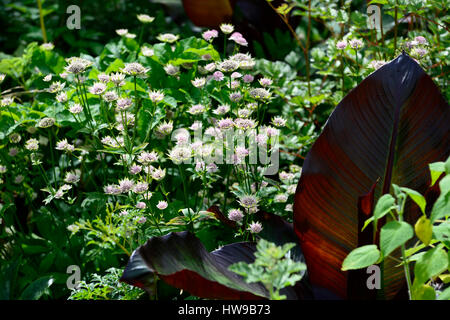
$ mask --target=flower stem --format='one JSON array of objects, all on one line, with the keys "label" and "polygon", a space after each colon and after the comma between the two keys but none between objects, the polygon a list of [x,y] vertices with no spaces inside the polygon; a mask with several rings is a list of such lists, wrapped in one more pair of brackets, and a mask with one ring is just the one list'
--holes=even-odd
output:
[{"label": "flower stem", "polygon": [[43,13],[41,1],[39,0],[37,0],[38,7],[39,11],[40,21],[40,25],[43,38],[44,43],[46,43],[48,42],[47,37],[45,26]]}]

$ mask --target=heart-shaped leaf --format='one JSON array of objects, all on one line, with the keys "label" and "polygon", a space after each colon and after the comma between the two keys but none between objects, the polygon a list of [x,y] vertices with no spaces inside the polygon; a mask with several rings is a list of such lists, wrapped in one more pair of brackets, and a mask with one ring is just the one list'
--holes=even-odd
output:
[{"label": "heart-shaped leaf", "polygon": [[[375,202],[384,194],[389,193],[392,183],[425,193],[431,181],[428,163],[447,160],[450,149],[448,134],[450,130],[450,107],[432,80],[412,58],[403,54],[367,77],[341,101],[330,117],[321,134],[306,157],[297,190],[294,207],[294,228],[299,237],[308,268],[311,284],[330,289],[342,298],[352,298],[348,281],[365,282],[363,278],[349,278],[348,273],[341,270],[342,262],[349,252],[358,246],[359,231],[358,200],[380,178],[374,194]],[[387,298],[393,298],[405,284],[403,270],[390,258],[383,262],[382,290],[378,293]],[[414,224],[421,214],[419,208],[407,200],[405,220]],[[378,240],[378,232],[372,237]]]}]

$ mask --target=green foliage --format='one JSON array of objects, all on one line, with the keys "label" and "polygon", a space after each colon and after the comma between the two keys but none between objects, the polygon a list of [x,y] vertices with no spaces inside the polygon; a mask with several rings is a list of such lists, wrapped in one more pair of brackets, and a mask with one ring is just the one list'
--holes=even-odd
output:
[{"label": "green foliage", "polygon": [[[363,228],[373,222],[375,230],[377,229],[376,220],[390,213],[393,220],[381,227],[380,236],[380,252],[376,245],[368,245],[357,248],[350,252],[343,262],[342,270],[360,269],[380,262],[379,256],[381,251],[381,260],[393,257],[397,249],[401,247],[401,261],[404,268],[409,290],[410,298],[414,300],[423,300],[448,299],[448,288],[443,291],[437,290],[432,285],[438,277],[447,278],[449,269],[450,247],[450,223],[448,219],[450,214],[449,205],[449,192],[448,183],[450,176],[450,158],[445,162],[433,163],[429,165],[432,177],[434,174],[433,185],[439,177],[440,195],[433,205],[429,219],[425,209],[427,205],[425,197],[416,191],[411,189],[393,185],[394,195],[386,194],[381,197],[376,204],[373,217],[368,218]],[[414,227],[403,220],[405,202],[408,197],[419,207],[423,215],[416,222]],[[415,235],[419,240],[411,249],[405,250],[405,245]],[[410,264],[414,264],[414,279],[410,278]]]},{"label": "green foliage", "polygon": [[292,260],[289,256],[289,251],[296,245],[293,243],[287,243],[282,246],[278,246],[261,238],[257,244],[257,250],[255,253],[255,260],[253,264],[248,264],[241,262],[232,265],[229,269],[234,272],[244,277],[248,283],[257,282],[262,282],[269,292],[271,300],[281,300],[286,299],[286,296],[280,294],[280,290],[288,286],[293,286],[303,278],[300,272],[306,270],[306,264]]}]

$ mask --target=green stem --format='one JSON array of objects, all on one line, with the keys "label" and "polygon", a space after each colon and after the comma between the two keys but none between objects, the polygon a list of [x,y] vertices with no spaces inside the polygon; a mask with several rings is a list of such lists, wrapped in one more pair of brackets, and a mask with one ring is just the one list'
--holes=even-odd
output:
[{"label": "green stem", "polygon": [[39,11],[40,21],[41,33],[42,31],[43,39],[44,43],[47,43],[47,36],[45,27],[44,20],[43,12],[41,2],[40,0],[37,0],[38,7]]}]

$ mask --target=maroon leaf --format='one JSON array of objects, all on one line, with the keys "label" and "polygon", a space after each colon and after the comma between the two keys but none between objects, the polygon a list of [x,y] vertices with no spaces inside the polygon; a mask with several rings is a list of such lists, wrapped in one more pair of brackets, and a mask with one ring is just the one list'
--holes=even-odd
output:
[{"label": "maroon leaf", "polygon": [[[448,156],[450,148],[448,136],[450,127],[450,117],[449,106],[430,77],[407,54],[403,54],[370,75],[344,98],[331,115],[322,133],[313,146],[305,160],[295,199],[294,210],[294,226],[301,243],[312,284],[329,289],[343,298],[348,298],[348,272],[341,272],[342,261],[351,250],[357,247],[360,222],[358,216],[358,198],[369,191],[376,180],[381,179],[374,192],[375,201],[383,194],[389,192],[392,183],[425,192],[430,181],[428,163],[445,160]],[[393,298],[405,283],[402,269],[391,259],[386,259],[383,268],[383,295],[387,298]],[[415,221],[418,214],[417,208],[407,204],[407,221]],[[359,280],[365,282],[367,277]]]}]

